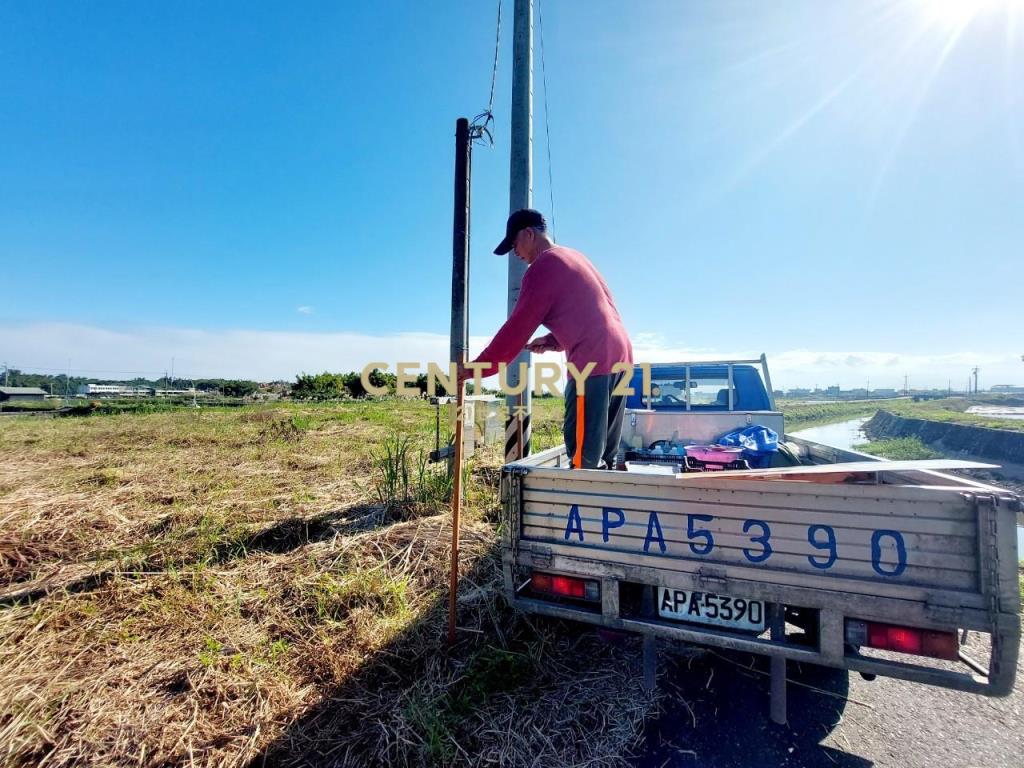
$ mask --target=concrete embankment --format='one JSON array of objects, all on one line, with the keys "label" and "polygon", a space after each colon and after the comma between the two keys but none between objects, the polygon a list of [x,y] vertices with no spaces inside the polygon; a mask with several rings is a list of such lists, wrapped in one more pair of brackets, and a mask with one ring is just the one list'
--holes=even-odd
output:
[{"label": "concrete embankment", "polygon": [[1024,464],[1024,432],[1020,432],[944,422],[902,417],[880,409],[864,426],[864,430],[872,439],[915,437],[925,444],[944,454],[962,454],[1016,464]]}]

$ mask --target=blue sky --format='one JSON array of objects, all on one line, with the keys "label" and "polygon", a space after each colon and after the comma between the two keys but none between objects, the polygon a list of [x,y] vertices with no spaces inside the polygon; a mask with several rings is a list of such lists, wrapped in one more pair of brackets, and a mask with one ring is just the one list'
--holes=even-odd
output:
[{"label": "blue sky", "polygon": [[[300,370],[360,368],[365,359],[443,359],[449,323],[453,121],[487,105],[497,3],[105,3],[6,3],[0,11],[0,253],[7,289],[0,307],[0,357],[23,369],[72,366],[76,370],[163,370],[171,357],[192,374],[290,378]],[[962,380],[976,363],[990,383],[1024,382],[1021,297],[1024,269],[1024,1],[921,0],[620,2],[548,0],[543,6],[557,240],[587,253],[607,278],[639,353],[651,359],[765,352],[776,358],[780,383],[898,386],[906,372],[922,385]],[[491,255],[507,213],[511,0],[505,0],[495,111],[496,146],[475,149],[471,313],[474,346],[482,345],[505,317],[505,260]],[[535,206],[550,208],[538,33],[535,72]]]}]

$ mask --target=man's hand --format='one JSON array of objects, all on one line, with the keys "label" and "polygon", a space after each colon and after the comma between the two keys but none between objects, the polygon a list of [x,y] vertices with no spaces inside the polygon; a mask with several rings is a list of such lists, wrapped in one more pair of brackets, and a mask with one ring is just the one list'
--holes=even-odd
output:
[{"label": "man's hand", "polygon": [[536,354],[542,354],[549,351],[554,351],[554,347],[547,341],[545,337],[540,337],[528,343],[525,348],[529,351]]},{"label": "man's hand", "polygon": [[473,380],[479,390],[482,385],[482,381],[476,381],[477,377],[483,378],[481,372],[488,368],[488,364],[472,361],[474,362],[462,363],[457,364],[457,376],[456,387],[461,386],[464,381]]}]

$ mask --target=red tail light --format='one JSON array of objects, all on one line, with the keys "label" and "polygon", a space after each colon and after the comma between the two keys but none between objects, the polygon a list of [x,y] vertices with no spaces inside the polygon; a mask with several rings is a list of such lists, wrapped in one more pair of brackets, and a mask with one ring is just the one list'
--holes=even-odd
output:
[{"label": "red tail light", "polygon": [[846,639],[850,644],[950,660],[958,660],[959,650],[959,643],[955,632],[940,631],[856,620],[848,620],[846,624]]},{"label": "red tail light", "polygon": [[596,601],[600,600],[600,587],[597,581],[561,575],[533,572],[531,576],[530,586],[532,591],[540,593],[585,600]]}]

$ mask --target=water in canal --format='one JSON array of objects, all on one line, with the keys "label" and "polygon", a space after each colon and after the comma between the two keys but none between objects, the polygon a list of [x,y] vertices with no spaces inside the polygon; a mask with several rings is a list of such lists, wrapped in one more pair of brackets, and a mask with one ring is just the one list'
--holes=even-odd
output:
[{"label": "water in canal", "polygon": [[793,433],[796,436],[815,442],[847,450],[853,450],[855,445],[866,443],[871,441],[863,432],[863,427],[870,418],[864,417],[847,421],[799,430]]},{"label": "water in canal", "polygon": [[982,416],[995,418],[1017,420],[1024,420],[1024,407],[1010,406],[972,406],[967,409],[967,413]]}]

